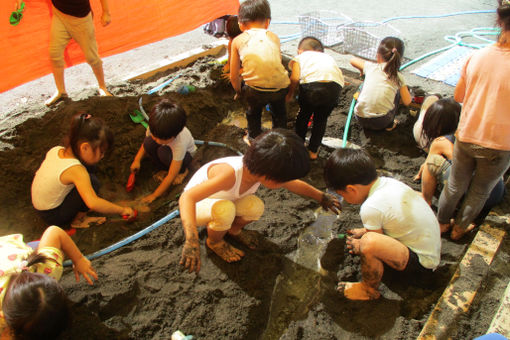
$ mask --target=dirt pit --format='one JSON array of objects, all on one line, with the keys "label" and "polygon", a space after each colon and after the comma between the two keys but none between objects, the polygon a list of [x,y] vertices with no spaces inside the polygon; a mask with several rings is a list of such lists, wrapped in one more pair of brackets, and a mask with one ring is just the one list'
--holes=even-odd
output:
[{"label": "dirt pit", "polygon": [[[456,244],[443,237],[442,260],[431,285],[411,285],[394,273],[387,272],[381,286],[382,298],[372,302],[349,302],[334,291],[337,280],[360,280],[359,258],[348,253],[344,241],[335,238],[325,244],[325,251],[320,260],[322,269],[320,273],[295,261],[299,237],[315,220],[314,212],[319,204],[284,190],[268,190],[262,187],[258,192],[267,208],[262,218],[248,227],[260,234],[261,246],[254,252],[232,242],[247,253],[239,263],[226,264],[204,247],[206,230],[200,230],[202,269],[198,275],[183,271],[179,263],[184,236],[179,218],[175,218],[140,239],[93,261],[100,279],[92,286],[74,282],[74,274],[68,268],[61,281],[73,305],[73,322],[63,339],[167,339],[178,329],[199,339],[415,339],[439,297],[442,293],[473,235]],[[137,109],[140,95],[146,112],[162,98],[168,98],[182,105],[189,115],[188,126],[196,139],[221,142],[243,152],[246,148],[242,141],[244,129],[219,123],[229,116],[243,111],[241,104],[232,100],[234,94],[229,84],[220,78],[222,68],[211,59],[201,59],[188,68],[166,72],[144,81],[118,84],[112,88],[115,98],[92,97],[86,92],[79,100],[63,102],[44,114],[36,107],[20,107],[11,117],[31,117],[14,127],[4,129],[1,135],[4,148],[0,153],[2,179],[1,198],[2,234],[23,233],[26,241],[39,238],[45,227],[33,209],[30,200],[30,187],[33,176],[49,148],[61,143],[68,130],[70,117],[81,110],[103,118],[114,131],[115,145],[110,156],[99,164],[98,175],[103,185],[99,195],[111,200],[131,200],[150,193],[156,186],[150,161],[144,161],[133,192],[126,193],[125,184],[129,174],[129,166],[143,139],[145,129],[131,121],[128,114]],[[381,175],[395,177],[419,191],[419,184],[411,181],[426,156],[415,146],[411,131],[415,119],[404,108],[398,117],[402,123],[394,132],[365,132],[352,120],[349,141],[367,149],[374,159]],[[177,196],[183,190],[180,184],[151,205],[152,211],[143,215],[134,223],[109,220],[106,224],[77,231],[73,238],[83,253],[88,254],[106,247],[148,226],[178,208]],[[459,329],[452,330],[452,338],[461,339],[472,338],[485,332],[498,302],[496,296],[489,307],[484,299],[475,303],[478,309],[459,322]],[[326,136],[341,138],[352,96],[357,87],[348,84],[342,91],[342,99],[328,121]],[[333,225],[333,235],[361,225],[357,206],[345,205],[341,216]],[[332,149],[322,146],[318,159],[304,180],[321,189],[326,189],[322,174],[324,164]],[[497,271],[485,284],[486,295],[509,276],[509,267],[504,265],[510,248],[506,237]],[[227,148],[202,146],[195,158],[201,165],[212,159],[235,154]],[[179,78],[156,95],[145,95],[146,91],[179,74]],[[185,96],[176,92],[183,84],[193,84],[198,90]],[[295,103],[289,106],[289,128],[293,128],[297,107]],[[504,228],[504,224],[496,215],[487,219],[494,225]],[[508,196],[496,213],[508,210]]]}]

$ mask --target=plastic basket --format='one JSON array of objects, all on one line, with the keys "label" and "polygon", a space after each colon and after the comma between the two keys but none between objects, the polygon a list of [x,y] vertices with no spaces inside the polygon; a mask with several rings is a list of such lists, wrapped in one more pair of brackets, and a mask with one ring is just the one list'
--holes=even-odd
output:
[{"label": "plastic basket", "polygon": [[344,39],[342,27],[347,24],[352,23],[352,19],[340,13],[332,11],[314,11],[299,16],[299,21],[301,29],[301,37],[310,36],[320,39],[324,46],[331,46],[342,43]]},{"label": "plastic basket", "polygon": [[389,24],[376,22],[355,22],[342,26],[344,40],[343,47],[343,52],[355,55],[371,60],[376,60],[377,49],[381,40],[388,36],[400,37],[401,32]]}]

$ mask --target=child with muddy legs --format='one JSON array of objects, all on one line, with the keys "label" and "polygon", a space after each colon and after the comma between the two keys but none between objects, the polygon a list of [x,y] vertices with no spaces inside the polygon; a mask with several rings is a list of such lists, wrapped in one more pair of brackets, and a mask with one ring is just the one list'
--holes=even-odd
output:
[{"label": "child with muddy legs", "polygon": [[355,57],[349,62],[365,76],[363,87],[359,95],[354,111],[357,121],[363,128],[373,130],[382,130],[391,131],[396,128],[399,122],[395,117],[397,113],[400,101],[406,106],[411,103],[412,99],[411,95],[403,77],[399,71],[404,50],[404,45],[403,41],[395,37],[386,37],[379,44],[376,57],[377,61],[376,63],[371,62]]},{"label": "child with muddy legs", "polygon": [[132,173],[139,172],[142,158],[148,154],[154,162],[162,168],[169,170],[163,171],[164,175],[160,174],[155,174],[161,178],[161,183],[152,193],[142,198],[142,202],[150,203],[165,193],[172,184],[180,184],[189,172],[188,168],[192,160],[192,155],[196,150],[194,139],[189,130],[185,127],[187,115],[183,108],[167,99],[163,99],[159,103],[155,105],[150,114],[149,121],[149,126],[144,141],[134,159],[130,167]]},{"label": "child with muddy legs", "polygon": [[19,339],[54,339],[68,326],[70,319],[69,302],[61,285],[57,282],[62,275],[64,254],[71,259],[77,283],[81,274],[90,285],[94,284],[92,279],[99,279],[89,260],[84,257],[76,245],[65,231],[56,226],[50,226],[44,232],[36,250],[24,243],[22,235],[18,234],[9,235],[0,237],[0,333],[2,339],[10,338]]},{"label": "child with muddy legs", "polygon": [[49,150],[43,162],[37,171],[33,180],[31,190],[32,202],[34,207],[47,225],[70,226],[76,228],[88,228],[92,222],[100,224],[105,222],[105,217],[90,217],[85,213],[90,210],[105,214],[117,214],[129,219],[135,217],[134,209],[115,204],[97,196],[97,192],[100,186],[99,180],[94,173],[94,167],[104,156],[107,151],[113,144],[113,136],[110,130],[100,118],[93,117],[89,114],[84,113],[76,115],[72,118],[70,132],[65,147],[57,146]]},{"label": "child with muddy legs", "polygon": [[[239,25],[242,33],[233,40],[231,48],[230,69],[230,81],[236,93],[234,99],[243,97],[248,105],[247,115],[248,133],[243,139],[247,144],[261,133],[261,124],[262,110],[267,104],[271,104],[271,112],[273,123],[273,128],[287,128],[285,98],[290,81],[287,72],[282,63],[279,38],[273,33],[267,30],[271,19],[271,13],[270,6],[267,0],[244,0],[239,7]],[[246,85],[241,85],[242,79]]]},{"label": "child with muddy legs", "polygon": [[324,208],[337,212],[341,207],[339,201],[332,195],[325,193],[298,179],[306,175],[310,168],[308,153],[301,139],[293,132],[283,129],[274,129],[261,135],[254,140],[245,155],[217,159],[202,166],[191,178],[179,200],[179,207],[186,240],[182,252],[181,264],[191,271],[199,272],[201,264],[197,226],[207,226],[208,237],[206,243],[211,250],[227,262],[239,261],[244,255],[243,251],[232,246],[223,239],[226,234],[255,250],[257,245],[257,238],[255,233],[242,229],[248,224],[259,219],[264,212],[264,202],[254,194],[261,184],[270,189],[285,188],[299,195],[306,196],[319,201]]},{"label": "child with muddy legs", "polygon": [[352,254],[361,255],[362,282],[339,282],[337,290],[350,300],[368,300],[380,298],[378,287],[383,275],[384,267],[388,266],[409,277],[429,277],[439,264],[441,243],[439,225],[432,210],[419,194],[403,183],[391,178],[378,177],[375,166],[369,155],[364,150],[344,148],[335,150],[326,163],[324,174],[327,185],[351,204],[361,204],[359,213],[364,227],[348,230],[347,246]]},{"label": "child with muddy legs", "polygon": [[336,64],[333,58],[325,53],[321,41],[313,37],[304,37],[298,45],[298,55],[290,61],[289,66],[292,72],[290,78],[291,83],[286,97],[286,101],[290,101],[294,96],[295,89],[299,84],[299,104],[300,108],[296,119],[295,130],[298,135],[305,141],[309,121],[313,113],[313,122],[310,140],[308,145],[309,153],[311,159],[316,159],[318,155],[318,150],[326,129],[327,120],[332,111],[337,104],[341,90],[344,85],[344,80],[342,72]]}]

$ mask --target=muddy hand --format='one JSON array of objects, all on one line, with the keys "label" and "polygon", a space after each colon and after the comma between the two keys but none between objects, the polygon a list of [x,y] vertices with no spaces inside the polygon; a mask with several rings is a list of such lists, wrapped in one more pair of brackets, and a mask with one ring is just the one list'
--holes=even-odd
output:
[{"label": "muddy hand", "polygon": [[347,242],[346,240],[347,248],[348,250],[349,248],[349,253],[354,254],[359,254],[360,252],[360,240],[352,237],[347,237]]},{"label": "muddy hand", "polygon": [[366,232],[366,229],[364,228],[354,228],[356,229],[351,229],[346,232],[352,236],[352,238],[358,239],[362,237]]},{"label": "muddy hand", "polygon": [[323,193],[321,199],[320,204],[324,210],[329,210],[335,213],[335,214],[339,214],[342,210],[342,206],[339,200],[333,195],[327,193]]},{"label": "muddy hand", "polygon": [[200,270],[201,263],[200,258],[200,252],[198,242],[190,242],[186,241],[183,247],[181,259],[179,263],[189,270],[190,273],[194,271],[198,273]]}]

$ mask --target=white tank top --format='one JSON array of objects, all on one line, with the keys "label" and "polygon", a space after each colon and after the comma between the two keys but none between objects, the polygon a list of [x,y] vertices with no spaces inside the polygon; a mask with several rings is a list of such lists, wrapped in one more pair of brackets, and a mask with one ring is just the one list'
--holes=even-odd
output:
[{"label": "white tank top", "polygon": [[69,192],[75,187],[74,184],[65,185],[60,181],[60,177],[63,172],[69,168],[76,165],[81,165],[80,160],[73,158],[60,158],[58,154],[65,147],[57,146],[51,149],[47,152],[46,157],[40,167],[37,171],[33,180],[31,190],[32,202],[35,209],[40,210],[49,210],[58,207],[63,201]]},{"label": "white tank top", "polygon": [[217,159],[210,162],[201,167],[192,177],[184,189],[186,191],[208,179],[208,175],[207,174],[210,167],[215,164],[224,163],[230,165],[234,169],[236,178],[235,184],[228,190],[219,191],[207,198],[224,199],[234,201],[251,194],[255,193],[260,185],[259,181],[240,195],[239,193],[243,172],[243,156],[231,156]]},{"label": "white tank top", "polygon": [[269,89],[273,91],[289,87],[290,82],[288,74],[283,65],[281,59],[281,52],[277,44],[270,40],[267,34],[267,30],[259,28],[253,28],[244,32],[247,36],[239,47],[239,53],[242,65],[242,77],[245,83],[249,86],[260,90]]}]

